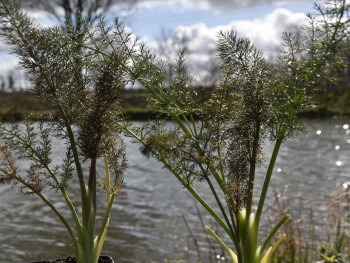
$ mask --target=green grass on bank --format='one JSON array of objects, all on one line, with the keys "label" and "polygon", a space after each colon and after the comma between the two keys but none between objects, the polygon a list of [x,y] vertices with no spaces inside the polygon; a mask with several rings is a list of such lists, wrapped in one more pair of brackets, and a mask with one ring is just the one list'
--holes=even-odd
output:
[{"label": "green grass on bank", "polygon": [[[26,118],[35,119],[41,118],[41,116],[52,113],[52,109],[46,105],[42,102],[38,101],[35,95],[28,91],[18,91],[9,93],[5,92],[0,92],[0,119],[3,121],[20,121]],[[124,91],[122,98],[122,103],[125,108],[126,117],[130,119],[141,119],[139,120],[147,119],[150,114],[150,110],[147,104],[146,99],[146,93],[143,91],[134,90],[132,91]]]},{"label": "green grass on bank", "polygon": [[[17,91],[12,93],[4,92],[0,92],[0,117],[2,121],[20,121],[26,118],[35,119],[41,118],[41,116],[53,111],[43,103],[37,100],[34,94],[28,91]],[[301,117],[311,118],[315,117],[320,118],[327,118],[335,115],[346,116],[350,116],[350,89],[344,89],[340,91],[339,90],[327,92],[322,95],[316,96],[315,100],[317,107],[310,111],[300,112]],[[126,90],[122,95],[122,104],[125,110],[126,118],[133,120],[148,120],[152,115],[151,110],[147,102],[147,93],[143,90]],[[204,98],[206,98],[212,89],[208,88],[200,88]]]}]

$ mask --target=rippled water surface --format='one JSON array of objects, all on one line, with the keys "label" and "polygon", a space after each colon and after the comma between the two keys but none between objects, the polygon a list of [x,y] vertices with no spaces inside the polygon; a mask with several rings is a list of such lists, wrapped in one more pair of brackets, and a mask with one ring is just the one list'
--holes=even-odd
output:
[{"label": "rippled water surface", "polygon": [[[116,199],[109,231],[109,237],[106,241],[104,253],[112,256],[118,262],[162,262],[166,259],[182,259],[186,262],[195,262],[197,255],[190,233],[194,234],[203,248],[208,246],[194,202],[190,196],[162,166],[154,160],[148,160],[139,153],[138,146],[127,142],[128,161],[129,167],[125,174],[125,180],[128,186],[125,190],[127,194]],[[329,198],[336,190],[341,190],[344,182],[350,181],[350,131],[347,120],[336,120],[318,121],[314,120],[305,122],[309,132],[285,143],[281,150],[275,170],[268,202],[271,207],[275,204],[274,192],[287,192],[291,199],[303,199],[306,204],[310,203],[317,218],[321,219],[325,216],[329,203]],[[70,242],[63,227],[50,210],[34,197],[22,195],[7,186],[0,186],[0,263],[11,262],[23,262],[48,258],[54,258],[69,255],[73,252]],[[309,210],[309,206],[298,206],[295,201],[291,211]],[[256,181],[258,190],[265,168],[263,166]],[[206,224],[212,224],[210,218],[201,210],[202,218]],[[200,192],[209,197],[207,188],[200,185]],[[202,259],[206,262],[207,252],[202,251]],[[267,152],[271,152],[272,146],[267,144],[265,148]],[[191,232],[185,227],[184,218],[188,222]],[[53,200],[59,200],[54,193],[50,193]],[[62,207],[63,203],[58,202],[57,206]],[[73,197],[75,190],[72,186]],[[60,147],[56,151],[60,154]],[[78,195],[74,198],[79,201]]]}]

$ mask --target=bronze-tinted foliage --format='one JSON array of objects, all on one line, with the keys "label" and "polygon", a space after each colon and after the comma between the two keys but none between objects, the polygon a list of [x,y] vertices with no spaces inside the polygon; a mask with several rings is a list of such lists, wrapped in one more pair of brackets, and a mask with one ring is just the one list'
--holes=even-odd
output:
[{"label": "bronze-tinted foliage", "polygon": [[8,146],[4,145],[3,144],[0,148],[0,155],[1,153],[0,162],[0,173],[1,171],[0,179],[0,183],[7,183],[11,184],[12,183],[16,184],[16,181],[14,180],[17,175],[17,171],[18,169],[9,151]]},{"label": "bronze-tinted foliage", "polygon": [[121,91],[125,85],[124,74],[122,70],[121,65],[125,64],[125,60],[121,54],[112,54],[100,62],[102,64],[96,73],[94,86],[88,99],[84,108],[83,118],[80,119],[78,124],[80,128],[79,137],[82,154],[88,158],[95,158],[100,156],[104,151],[103,146],[106,142],[103,141],[106,140],[116,132],[116,128],[115,124],[121,111],[120,104]]},{"label": "bronze-tinted foliage", "polygon": [[[126,185],[123,178],[123,174],[127,167],[127,161],[125,151],[125,145],[120,138],[114,136],[109,140],[108,144],[104,144],[104,149],[105,157],[109,165],[110,172],[115,175],[114,178],[114,182],[111,182],[111,184],[109,187],[106,183],[101,177],[98,177],[98,181],[101,187],[108,193],[115,195],[122,195],[125,193],[121,191]],[[120,146],[117,148],[114,146],[116,145]]]},{"label": "bronze-tinted foliage", "polygon": [[[121,47],[120,39],[124,33],[122,27],[116,22],[115,27],[107,30],[115,30],[114,35],[104,31],[107,27],[102,19],[94,28],[80,17],[81,23],[78,28],[67,21],[65,30],[59,27],[49,28],[39,28],[25,15],[14,1],[3,0],[0,6],[0,15],[1,19],[0,34],[11,47],[13,53],[19,57],[21,66],[26,70],[32,83],[32,90],[41,102],[48,105],[55,110],[55,114],[45,127],[41,124],[39,133],[34,125],[27,124],[23,135],[18,126],[1,127],[1,137],[10,152],[15,152],[19,157],[31,161],[35,164],[27,174],[33,190],[41,188],[40,184],[35,183],[36,178],[49,178],[53,176],[58,180],[47,180],[43,186],[49,185],[55,188],[66,188],[76,168],[79,174],[80,169],[79,158],[86,159],[95,159],[100,157],[115,146],[115,154],[109,154],[110,163],[117,164],[120,157],[121,167],[117,172],[116,177],[120,178],[126,164],[122,142],[113,138],[119,135],[116,123],[122,115],[122,110],[120,104],[121,92],[126,86],[125,67],[127,60],[127,53]],[[51,137],[55,137],[67,143],[66,155],[61,165],[57,167],[50,167],[52,158]],[[116,48],[110,48],[111,43],[120,43]],[[96,51],[96,47],[102,48]]]}]

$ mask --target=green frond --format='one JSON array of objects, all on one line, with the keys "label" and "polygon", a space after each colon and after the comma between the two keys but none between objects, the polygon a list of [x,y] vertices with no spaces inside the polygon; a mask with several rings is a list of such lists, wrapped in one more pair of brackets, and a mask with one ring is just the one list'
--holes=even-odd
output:
[{"label": "green frond", "polygon": [[19,183],[15,180],[18,175],[18,168],[11,154],[7,145],[1,145],[0,148],[0,183],[5,184],[17,185]]}]

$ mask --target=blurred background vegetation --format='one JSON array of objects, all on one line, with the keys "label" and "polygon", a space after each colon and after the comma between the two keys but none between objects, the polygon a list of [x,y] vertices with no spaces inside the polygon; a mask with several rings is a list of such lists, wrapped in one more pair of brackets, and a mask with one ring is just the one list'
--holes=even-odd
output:
[{"label": "blurred background vegetation", "polygon": [[[20,121],[27,117],[34,119],[45,113],[50,113],[51,109],[45,108],[44,104],[36,99],[30,90],[30,83],[25,80],[25,72],[15,69],[11,71],[0,71],[0,120],[5,121],[15,120]],[[106,15],[112,13],[112,6],[117,4],[121,11],[129,10],[139,1],[131,0],[71,1],[53,0],[55,1],[37,0],[21,0],[23,8],[30,11],[32,9],[44,11],[56,18],[57,22],[64,28],[64,19],[70,19],[74,20],[78,13],[81,13],[87,22],[92,23],[97,20],[100,12]],[[315,96],[314,100],[316,107],[312,111],[299,113],[303,117],[328,117],[336,115],[346,116],[350,116],[350,51],[348,48],[344,55],[348,66],[338,72],[334,72],[334,82],[328,85],[327,92],[323,92]],[[122,103],[125,109],[126,118],[137,120],[148,120],[151,113],[146,98],[146,91],[138,88],[133,87],[124,90]],[[169,80],[174,73],[175,67],[175,61],[173,61],[171,54],[181,50],[185,50],[191,53],[189,46],[188,39],[182,38],[174,34],[163,32],[158,40],[159,47],[157,51],[169,66],[168,71]],[[210,50],[209,54],[211,58],[209,63],[205,63],[203,70],[208,73],[198,86],[199,94],[203,94],[203,98],[207,97],[216,85],[219,78],[219,62],[217,58],[215,50]],[[343,39],[347,46],[350,47],[350,39]],[[64,16],[58,12],[58,10],[63,10]],[[298,27],[292,29],[298,31]]]},{"label": "blurred background vegetation", "polygon": [[[0,116],[2,121],[12,121],[10,120],[20,121],[27,117],[31,119],[35,119],[39,117],[43,114],[50,113],[51,109],[45,107],[43,103],[36,99],[29,86],[25,86],[23,80],[19,81],[15,73],[11,72],[6,76],[0,77]],[[315,95],[314,102],[316,107],[310,111],[306,112],[300,112],[300,116],[312,118],[316,117],[321,118],[325,118],[335,116],[350,116],[350,55],[348,55],[349,61],[347,68],[335,74],[334,82],[328,85],[327,91]],[[141,89],[130,88],[124,90],[122,97],[122,101],[126,114],[126,118],[133,120],[147,120],[152,117],[150,108],[146,99],[147,95],[145,90]],[[208,96],[215,86],[197,86],[198,93],[203,94],[203,98]]]}]

